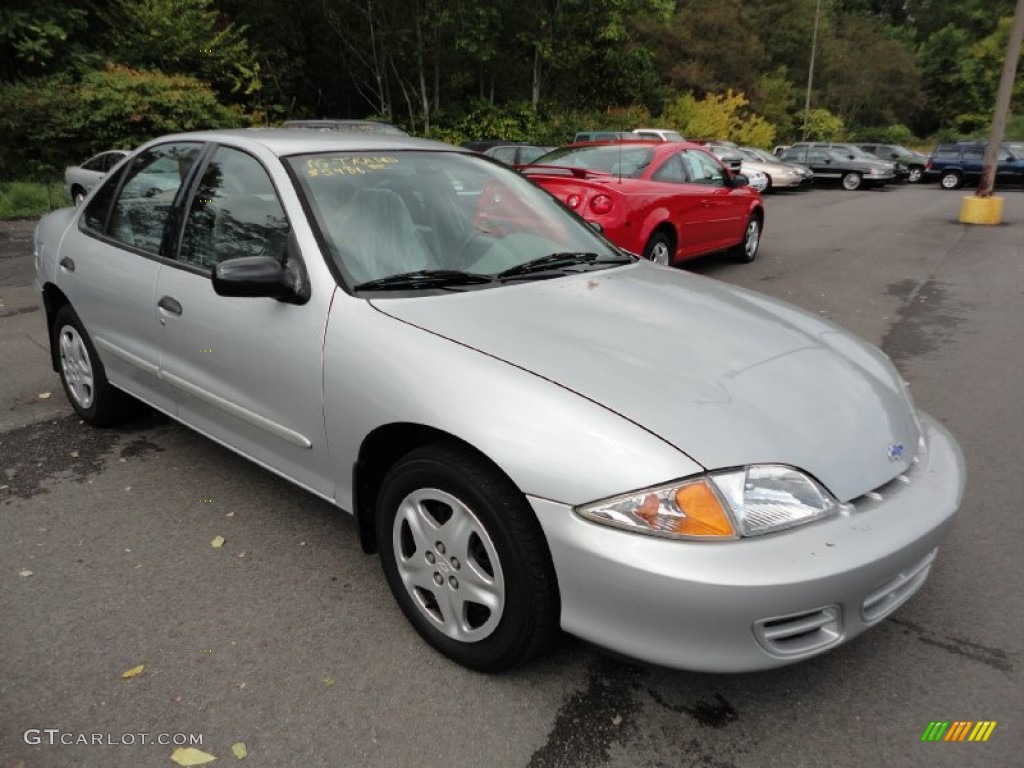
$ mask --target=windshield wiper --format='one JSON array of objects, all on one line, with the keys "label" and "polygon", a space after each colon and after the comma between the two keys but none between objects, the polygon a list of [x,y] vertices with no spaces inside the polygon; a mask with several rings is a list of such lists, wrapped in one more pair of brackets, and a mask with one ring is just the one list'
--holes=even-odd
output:
[{"label": "windshield wiper", "polygon": [[354,286],[354,290],[402,290],[426,288],[439,288],[489,283],[493,282],[493,278],[487,275],[454,270],[418,270],[410,272],[393,275],[361,283]]},{"label": "windshield wiper", "polygon": [[590,252],[556,252],[523,263],[500,272],[496,276],[498,280],[534,273],[558,269],[562,267],[584,264],[605,264],[628,263],[632,260],[625,258],[600,258],[598,254]]}]

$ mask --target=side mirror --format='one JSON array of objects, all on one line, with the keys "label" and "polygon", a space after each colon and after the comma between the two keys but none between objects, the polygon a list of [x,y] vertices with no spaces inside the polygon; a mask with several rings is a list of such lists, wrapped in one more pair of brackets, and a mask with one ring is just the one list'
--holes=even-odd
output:
[{"label": "side mirror", "polygon": [[287,303],[304,304],[310,298],[310,287],[307,274],[298,252],[298,247],[293,233],[289,233],[287,256],[284,262],[270,256],[249,256],[228,259],[217,264],[213,271],[212,282],[215,293],[228,297],[260,297],[273,298]]},{"label": "side mirror", "polygon": [[732,176],[732,182],[734,187],[742,187],[749,186],[749,178],[743,174],[737,173]]}]

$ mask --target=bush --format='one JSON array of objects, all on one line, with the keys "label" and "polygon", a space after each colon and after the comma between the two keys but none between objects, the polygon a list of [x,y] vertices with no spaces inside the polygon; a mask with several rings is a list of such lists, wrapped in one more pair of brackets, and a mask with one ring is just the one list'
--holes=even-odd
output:
[{"label": "bush", "polygon": [[0,86],[0,176],[39,179],[53,176],[71,162],[79,162],[97,151],[114,148],[130,148],[164,134],[173,132],[245,125],[250,119],[241,111],[223,106],[206,83],[187,76],[175,76],[112,65],[103,70],[87,72],[78,83],[65,74]]},{"label": "bush", "polygon": [[753,113],[746,108],[749,103],[743,93],[735,93],[730,89],[723,94],[710,93],[698,102],[691,94],[684,94],[668,105],[663,115],[664,122],[679,131],[685,138],[706,139],[728,139],[744,145],[770,147],[775,140],[776,128],[761,116]]},{"label": "bush", "polygon": [[0,220],[36,217],[55,209],[69,205],[71,201],[64,195],[62,183],[53,181],[45,183],[19,181],[0,183]]}]

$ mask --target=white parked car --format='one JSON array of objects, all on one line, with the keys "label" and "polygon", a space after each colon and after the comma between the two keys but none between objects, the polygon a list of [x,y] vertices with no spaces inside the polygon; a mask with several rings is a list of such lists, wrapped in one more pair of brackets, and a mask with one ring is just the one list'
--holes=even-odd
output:
[{"label": "white parked car", "polygon": [[80,205],[87,194],[106,173],[129,154],[127,150],[111,150],[96,154],[81,164],[67,167],[64,173],[65,182],[64,187],[65,192],[73,201],[76,205]]}]

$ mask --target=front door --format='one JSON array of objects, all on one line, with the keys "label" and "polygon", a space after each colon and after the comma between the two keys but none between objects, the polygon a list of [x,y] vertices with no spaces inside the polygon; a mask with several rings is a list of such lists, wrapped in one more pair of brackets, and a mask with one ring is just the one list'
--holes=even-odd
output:
[{"label": "front door", "polygon": [[[270,256],[286,259],[291,224],[269,173],[257,158],[238,149],[220,145],[211,156],[189,201],[175,263],[162,269],[155,294],[163,326],[161,374],[176,390],[179,417],[191,426],[328,499],[334,494],[324,429],[321,356],[323,336],[335,284],[324,279],[312,281],[312,297],[301,306],[268,298],[223,297],[213,292],[212,269],[223,260],[249,256]],[[280,183],[289,183],[282,173]]]}]

